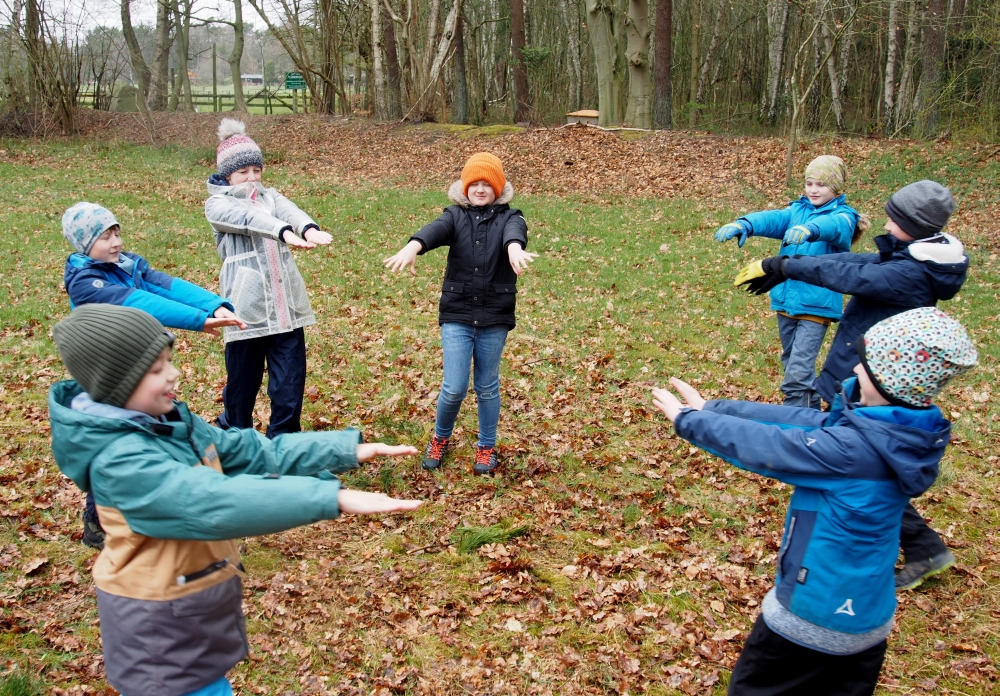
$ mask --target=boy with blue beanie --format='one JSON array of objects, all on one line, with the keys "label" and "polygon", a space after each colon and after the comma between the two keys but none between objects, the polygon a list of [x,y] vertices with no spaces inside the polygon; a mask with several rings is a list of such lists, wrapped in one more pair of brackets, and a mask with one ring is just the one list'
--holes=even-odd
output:
[{"label": "boy with blue beanie", "polygon": [[902,516],[910,497],[921,495],[933,482],[950,436],[950,425],[932,401],[946,383],[976,365],[977,353],[962,325],[935,308],[925,307],[898,314],[869,328],[860,342],[855,377],[845,381],[830,413],[753,402],[704,400],[693,387],[675,378],[670,381],[684,402],[665,389],[653,389],[654,404],[672,421],[678,436],[739,467],[795,486],[786,518],[775,587],[770,590],[732,674],[728,691],[732,696],[793,694],[866,695],[874,693],[885,652],[896,605],[893,576]]},{"label": "boy with blue beanie", "polygon": [[[905,186],[891,196],[885,206],[887,233],[874,238],[879,253],[833,254],[816,257],[773,257],[752,263],[741,271],[735,282],[757,295],[785,284],[787,279],[851,295],[817,383],[817,390],[828,403],[834,402],[841,381],[849,378],[859,361],[857,349],[858,338],[879,321],[916,307],[932,307],[957,295],[967,276],[969,261],[960,240],[942,231],[956,207],[950,189],[930,180],[923,180]],[[955,563],[955,557],[912,505],[908,505],[904,515],[900,541],[905,563],[896,580],[897,590],[913,589],[929,577],[942,572]]]},{"label": "boy with blue beanie", "polygon": [[[245,329],[247,325],[235,315],[230,302],[196,285],[153,269],[142,256],[124,251],[120,225],[111,210],[90,202],[79,202],[67,209],[62,217],[62,234],[76,251],[67,258],[64,273],[64,285],[69,296],[71,308],[94,303],[128,306],[147,312],[167,327],[203,332],[218,336],[220,328],[227,326]],[[92,495],[88,495],[85,502],[83,544],[99,549],[103,547],[104,535]]]},{"label": "boy with blue beanie", "polygon": [[269,439],[253,429],[221,430],[206,423],[175,398],[179,371],[170,363],[173,338],[155,318],[135,308],[88,303],[52,328],[58,351],[73,379],[53,384],[48,398],[53,453],[60,470],[83,490],[94,493],[106,531],[106,544],[93,565],[107,681],[125,696],[233,696],[225,672],[247,656],[249,648],[242,609],[240,538],[273,533],[347,514],[374,514],[415,509],[421,503],[342,488],[335,475],[379,456],[415,455],[416,448],[363,442],[358,431],[289,434]]}]

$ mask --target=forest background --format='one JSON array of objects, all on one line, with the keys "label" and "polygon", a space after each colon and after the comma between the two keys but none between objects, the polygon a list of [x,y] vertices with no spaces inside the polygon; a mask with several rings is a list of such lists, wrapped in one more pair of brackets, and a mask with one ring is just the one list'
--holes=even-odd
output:
[{"label": "forest background", "polygon": [[827,131],[864,135],[997,139],[1000,124],[1000,1],[988,0],[598,0],[131,0],[83,3],[79,0],[3,0],[0,4],[0,104],[7,132],[74,132],[74,108],[84,103],[101,111],[124,107],[148,112],[196,109],[191,94],[220,83],[234,93],[233,107],[246,110],[242,75],[253,72],[275,87],[289,70],[301,73],[308,91],[307,109],[320,113],[467,124],[562,123],[565,113],[584,108],[599,109],[601,125],[643,128],[696,127],[716,131],[792,134]]}]

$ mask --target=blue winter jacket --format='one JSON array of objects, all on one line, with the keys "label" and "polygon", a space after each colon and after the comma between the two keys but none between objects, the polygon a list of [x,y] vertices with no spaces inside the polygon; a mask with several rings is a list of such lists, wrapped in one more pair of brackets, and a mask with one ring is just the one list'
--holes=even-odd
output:
[{"label": "blue winter jacket", "polygon": [[[741,218],[752,225],[752,235],[782,239],[786,231],[797,225],[805,226],[818,236],[818,240],[796,245],[782,245],[779,254],[784,257],[794,254],[813,256],[849,251],[859,215],[854,209],[845,203],[846,196],[842,195],[817,208],[804,196],[792,202],[784,209],[752,213]],[[771,310],[792,315],[812,315],[837,320],[841,318],[843,307],[843,298],[838,292],[797,281],[787,281],[770,291]]]},{"label": "blue winter jacket", "polygon": [[69,295],[71,308],[87,303],[104,303],[134,307],[144,311],[156,318],[166,327],[196,331],[201,331],[208,317],[221,307],[233,310],[232,303],[196,285],[152,269],[144,258],[136,254],[122,252],[120,264],[97,261],[81,253],[70,254],[65,266],[64,284]]},{"label": "blue winter jacket", "polygon": [[828,414],[811,409],[738,401],[709,401],[701,411],[684,410],[673,423],[679,436],[741,468],[794,485],[777,564],[776,597],[791,613],[821,627],[849,634],[867,633],[887,623],[895,612],[894,565],[897,557],[902,513],[910,497],[921,495],[934,481],[950,434],[950,425],[936,406],[921,410],[892,406],[864,407],[850,403],[842,395],[854,393],[855,379],[843,383],[845,388]]},{"label": "blue winter jacket", "polygon": [[848,253],[814,257],[794,256],[783,263],[783,269],[789,278],[832,291],[851,295],[817,383],[817,391],[830,404],[839,391],[837,383],[850,377],[859,360],[854,343],[864,332],[883,319],[917,307],[934,306],[940,300],[949,300],[957,294],[966,278],[969,261],[959,240],[945,233],[928,241],[904,242],[886,233],[874,238],[879,253]]}]

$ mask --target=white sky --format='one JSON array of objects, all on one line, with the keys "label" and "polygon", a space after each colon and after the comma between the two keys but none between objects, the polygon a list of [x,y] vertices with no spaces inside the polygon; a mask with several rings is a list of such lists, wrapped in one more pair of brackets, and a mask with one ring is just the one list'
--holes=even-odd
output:
[{"label": "white sky", "polygon": [[[49,11],[54,14],[61,15],[65,14],[66,18],[79,25],[85,31],[95,26],[121,27],[120,0],[53,0],[49,3]],[[195,15],[204,18],[213,17],[232,18],[232,4],[227,0],[195,0]],[[133,0],[131,7],[132,21],[134,25],[155,23],[157,0]],[[243,0],[243,17],[248,30],[258,25],[263,30],[263,23],[248,2]]]}]

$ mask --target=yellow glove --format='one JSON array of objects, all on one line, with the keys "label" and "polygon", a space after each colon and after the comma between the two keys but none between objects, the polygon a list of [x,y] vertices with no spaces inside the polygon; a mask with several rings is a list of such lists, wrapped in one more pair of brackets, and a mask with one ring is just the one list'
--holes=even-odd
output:
[{"label": "yellow glove", "polygon": [[763,260],[756,260],[740,270],[734,282],[734,286],[739,286],[749,282],[754,279],[763,277],[769,274],[763,269]]}]

